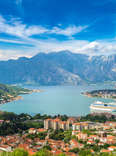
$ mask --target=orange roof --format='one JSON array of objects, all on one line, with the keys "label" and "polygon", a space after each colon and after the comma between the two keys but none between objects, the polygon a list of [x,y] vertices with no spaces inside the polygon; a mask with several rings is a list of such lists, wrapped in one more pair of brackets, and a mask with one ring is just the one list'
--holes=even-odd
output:
[{"label": "orange roof", "polygon": [[6,145],[0,145],[0,147],[4,148],[8,148],[10,146]]},{"label": "orange roof", "polygon": [[97,137],[97,135],[90,135],[90,137]]},{"label": "orange roof", "polygon": [[72,142],[74,144],[78,144],[78,142],[74,139],[73,139],[69,142]]},{"label": "orange roof", "polygon": [[92,154],[93,152],[94,154],[94,150],[93,149],[90,150]]},{"label": "orange roof", "polygon": [[31,128],[28,130],[35,130],[35,128]]},{"label": "orange roof", "polygon": [[107,149],[103,149],[99,152],[103,152],[108,153],[111,151]]},{"label": "orange roof", "polygon": [[82,125],[79,123],[74,123],[71,125]]},{"label": "orange roof", "polygon": [[35,150],[30,148],[28,151],[29,155],[33,155],[38,151]]},{"label": "orange roof", "polygon": [[39,132],[45,132],[47,130],[45,129],[40,128],[36,130]]},{"label": "orange roof", "polygon": [[114,136],[109,135],[108,137],[107,135],[107,139],[116,139],[116,137]]},{"label": "orange roof", "polygon": [[90,140],[86,143],[95,143],[95,142]]},{"label": "orange roof", "polygon": [[44,121],[49,121],[53,120],[49,118]]},{"label": "orange roof", "polygon": [[29,145],[27,144],[19,144],[18,147],[21,148],[25,149],[25,150],[29,149]]},{"label": "orange roof", "polygon": [[111,147],[107,147],[109,148],[116,149],[116,146],[109,146]]},{"label": "orange roof", "polygon": [[60,120],[61,119],[57,118],[52,121],[54,122],[59,122]]}]

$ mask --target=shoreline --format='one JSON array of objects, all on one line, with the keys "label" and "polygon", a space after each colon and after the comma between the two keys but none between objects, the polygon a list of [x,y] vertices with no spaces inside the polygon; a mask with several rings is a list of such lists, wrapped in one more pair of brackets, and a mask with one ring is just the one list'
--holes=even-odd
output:
[{"label": "shoreline", "polygon": [[29,92],[23,92],[23,91],[18,95],[15,97],[11,97],[11,99],[1,101],[0,104],[0,105],[4,104],[15,101],[22,100],[23,100],[23,97],[20,95],[30,94],[35,93],[39,93],[44,91],[37,89],[32,89],[34,90],[30,90]]},{"label": "shoreline", "polygon": [[103,99],[107,99],[111,100],[116,101],[116,98],[110,98],[112,97],[107,98],[109,97],[105,98],[107,97],[98,96],[94,96],[85,94],[80,94],[89,98],[98,98]]}]

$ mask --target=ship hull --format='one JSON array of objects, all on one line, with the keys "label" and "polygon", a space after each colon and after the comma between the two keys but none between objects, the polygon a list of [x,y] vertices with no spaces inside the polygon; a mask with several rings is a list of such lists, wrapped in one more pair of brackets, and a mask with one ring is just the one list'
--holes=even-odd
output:
[{"label": "ship hull", "polygon": [[97,102],[95,103],[90,105],[90,111],[93,112],[101,112],[99,113],[103,112],[116,113],[116,103],[109,103],[105,104],[107,103],[101,103]]}]

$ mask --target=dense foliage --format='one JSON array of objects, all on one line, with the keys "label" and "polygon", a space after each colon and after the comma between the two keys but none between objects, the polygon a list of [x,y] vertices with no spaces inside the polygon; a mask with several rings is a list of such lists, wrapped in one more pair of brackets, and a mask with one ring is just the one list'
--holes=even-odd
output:
[{"label": "dense foliage", "polygon": [[[44,126],[44,119],[51,118],[55,118],[58,116],[50,116],[45,114],[45,115],[38,114],[34,116],[32,116],[28,114],[23,113],[18,115],[19,114],[17,114],[10,112],[0,112],[0,120],[4,120],[5,121],[1,124],[0,125],[0,136],[8,135],[18,133],[22,133],[24,131],[29,129],[30,128],[43,128]],[[62,120],[66,120],[68,117],[65,115],[61,115],[63,116],[58,115]],[[61,134],[59,134],[59,139],[61,138]],[[55,134],[54,137],[58,138],[57,134],[56,136]],[[44,138],[43,134],[40,136]],[[70,138],[66,138],[67,141]],[[62,137],[62,139],[64,135],[63,133]]]},{"label": "dense foliage", "polygon": [[[93,153],[93,155],[90,150],[82,150],[78,153],[78,149],[74,149],[71,151],[75,152],[75,154],[79,153],[77,154],[80,156],[116,156],[116,154],[102,153],[97,154]],[[8,152],[10,153],[5,152],[1,153],[0,156],[30,156],[28,152],[22,149],[17,149],[12,152]],[[45,149],[42,149],[40,150],[35,154],[32,156],[53,156],[53,154],[49,153],[51,152]],[[63,153],[60,154],[56,156],[69,156]]]},{"label": "dense foliage", "polygon": [[116,116],[114,115],[100,114],[88,114],[88,115],[81,117],[81,121],[87,121],[98,122],[102,122],[103,123],[107,121],[116,121]]}]

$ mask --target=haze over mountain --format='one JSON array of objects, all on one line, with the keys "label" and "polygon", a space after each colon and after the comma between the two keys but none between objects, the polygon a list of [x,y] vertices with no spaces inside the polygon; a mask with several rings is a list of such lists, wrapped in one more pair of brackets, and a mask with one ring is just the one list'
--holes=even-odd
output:
[{"label": "haze over mountain", "polygon": [[36,83],[40,85],[76,85],[88,82],[94,83],[98,82],[111,81],[115,81],[116,79],[116,55],[104,56],[95,56],[91,57],[83,54],[78,54],[72,53],[68,51],[62,51],[57,53],[53,52],[48,54],[43,53],[39,53],[39,54],[31,58],[22,57],[17,60],[0,61],[0,83],[5,83],[10,84],[21,83],[34,84]]}]

